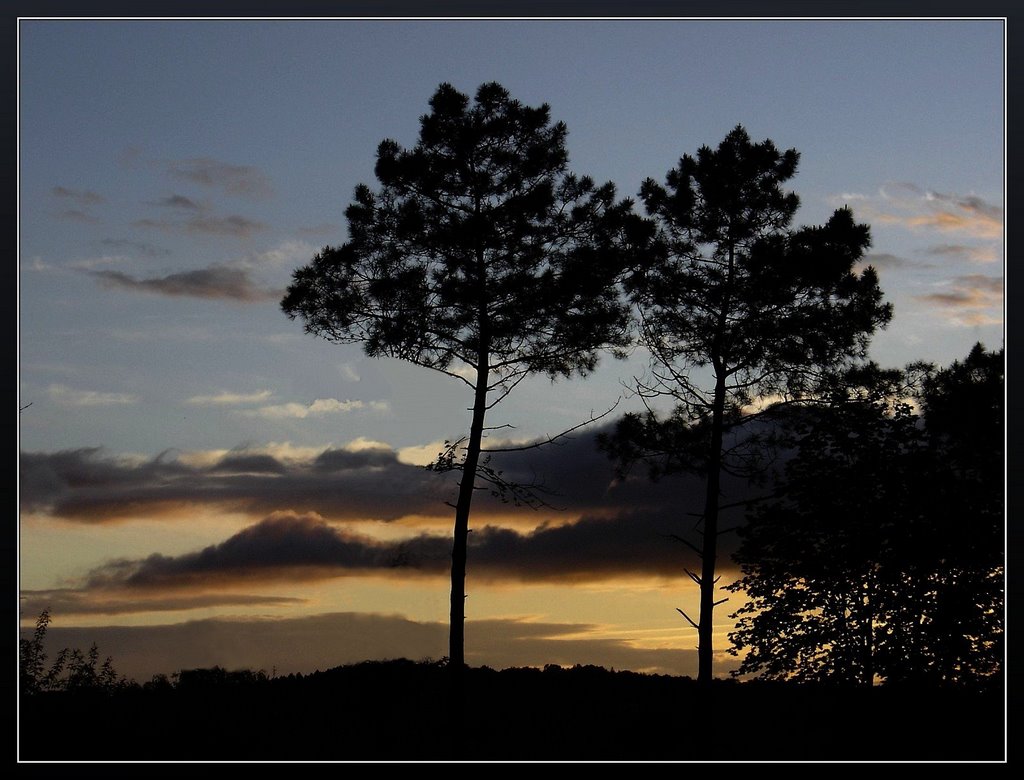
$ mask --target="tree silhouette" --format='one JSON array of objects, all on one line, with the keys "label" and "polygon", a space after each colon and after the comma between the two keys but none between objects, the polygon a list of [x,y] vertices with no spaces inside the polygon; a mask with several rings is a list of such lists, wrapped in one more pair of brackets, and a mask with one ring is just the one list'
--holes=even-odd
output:
[{"label": "tree silhouette", "polygon": [[46,667],[45,639],[51,619],[49,609],[44,609],[39,615],[31,638],[19,637],[19,686],[22,696],[31,696],[46,692],[66,691],[103,692],[108,694],[132,684],[118,676],[113,666],[113,660],[109,655],[99,667],[99,650],[95,642],[86,653],[77,648],[64,648],[60,650],[50,667]]},{"label": "tree silhouette", "polygon": [[929,530],[927,547],[934,570],[928,587],[924,589],[929,641],[924,660],[931,676],[944,682],[976,683],[1001,669],[1003,625],[1005,509],[1004,432],[1004,350],[989,352],[980,344],[976,344],[965,359],[940,370],[927,366],[919,399],[930,456],[926,493]]},{"label": "tree silhouette", "polygon": [[[913,374],[923,374],[914,398],[897,398],[887,389],[857,403],[842,403],[817,412],[787,469],[779,501],[760,508],[740,532],[743,541],[736,555],[744,576],[730,588],[745,591],[749,601],[733,615],[740,619],[731,637],[734,654],[747,650],[737,674],[756,674],[769,679],[789,679],[869,686],[879,681],[977,685],[999,671],[1002,648],[1002,353],[987,353],[978,345],[967,359],[938,372],[931,366],[913,366]],[[911,400],[924,410],[923,423]]]},{"label": "tree silhouette", "polygon": [[396,357],[446,374],[472,390],[472,416],[467,438],[455,440],[463,453],[460,463],[451,448],[439,457],[438,468],[460,468],[462,473],[454,516],[449,656],[454,679],[461,680],[464,661],[464,610],[467,539],[472,498],[478,477],[498,479],[481,458],[486,414],[529,375],[584,376],[595,367],[601,348],[622,348],[628,343],[629,311],[618,286],[629,237],[643,229],[628,200],[616,202],[613,184],[597,187],[590,178],[569,174],[565,123],[549,121],[549,106],[529,107],[515,101],[500,84],[480,85],[473,102],[448,84],[442,84],[430,100],[430,112],[420,118],[419,141],[410,151],[387,139],[378,146],[375,170],[379,191],[360,184],[348,209],[349,241],[340,247],[326,248],[296,273],[281,306],[290,318],[302,317],[305,331],[338,343],[361,343],[367,355]]},{"label": "tree silhouette", "polygon": [[754,144],[739,125],[714,149],[702,147],[695,157],[684,155],[663,186],[648,178],[639,194],[659,229],[658,240],[643,269],[633,277],[631,289],[639,314],[641,344],[651,353],[650,375],[637,381],[637,391],[644,399],[665,398],[676,405],[671,415],[661,418],[649,405],[647,414],[626,416],[603,446],[623,463],[646,460],[657,474],[685,468],[706,474],[706,495],[700,530],[701,574],[689,574],[700,586],[699,621],[681,613],[698,631],[699,680],[707,685],[712,678],[712,618],[714,608],[723,601],[714,599],[722,471],[757,472],[759,436],[745,436],[737,449],[726,440],[728,430],[761,417],[756,405],[803,402],[814,395],[825,375],[841,371],[864,358],[871,333],[891,319],[891,306],[883,302],[876,274],[870,266],[859,273],[854,269],[869,244],[869,226],[855,223],[849,209],[836,210],[824,226],[790,228],[800,200],[781,186],[795,174],[799,157],[795,150],[780,152],[770,140]]}]

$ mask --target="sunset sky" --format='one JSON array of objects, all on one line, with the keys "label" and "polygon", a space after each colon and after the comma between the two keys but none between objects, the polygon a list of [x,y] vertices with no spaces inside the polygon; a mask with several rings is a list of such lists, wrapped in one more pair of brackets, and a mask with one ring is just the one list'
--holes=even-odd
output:
[{"label": "sunset sky", "polygon": [[[429,98],[443,81],[471,95],[482,82],[498,81],[526,105],[550,104],[552,119],[566,121],[571,168],[634,198],[645,177],[661,180],[682,154],[718,144],[735,125],[800,153],[797,224],[819,224],[844,204],[873,229],[869,257],[896,312],[889,328],[875,336],[870,356],[885,366],[963,358],[977,340],[996,350],[1003,344],[1004,24],[1001,20],[916,21],[520,20],[91,21],[26,19],[19,26],[19,340],[20,423],[20,613],[27,626],[48,606],[61,644],[98,644],[120,672],[139,679],[196,665],[309,672],[371,657],[439,658],[447,653],[448,563],[454,480],[422,469],[448,440],[465,435],[472,400],[464,385],[429,370],[318,340],[281,313],[279,302],[292,273],[322,247],[346,241],[345,209],[358,182],[372,185],[376,146],[385,137],[411,147]],[[617,480],[593,436],[620,413],[641,408],[627,389],[648,363],[639,349],[625,362],[606,357],[588,380],[525,382],[491,413],[487,424],[515,426],[493,433],[520,442],[559,432],[619,404],[611,416],[555,446],[494,459],[506,476],[545,484],[553,509],[515,508],[481,494],[474,507],[467,584],[467,661],[495,666],[585,663],[696,676],[696,635],[675,609],[697,616],[697,589],[682,571],[694,558],[668,534],[690,535],[703,495],[695,478]],[[726,653],[731,601],[717,612],[718,673],[737,665]],[[723,585],[737,576],[725,559]]]}]

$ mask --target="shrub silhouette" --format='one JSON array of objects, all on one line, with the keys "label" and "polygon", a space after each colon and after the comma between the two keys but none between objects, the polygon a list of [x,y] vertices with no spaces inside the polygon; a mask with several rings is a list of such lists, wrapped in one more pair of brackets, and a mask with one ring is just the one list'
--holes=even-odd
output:
[{"label": "shrub silhouette", "polygon": [[49,609],[44,609],[37,619],[32,637],[19,639],[19,687],[23,697],[49,692],[65,691],[72,692],[103,692],[110,693],[122,688],[131,686],[132,682],[118,676],[113,665],[113,659],[109,655],[100,665],[98,646],[94,642],[86,653],[76,648],[62,648],[50,666],[46,666],[45,638],[51,619]]}]

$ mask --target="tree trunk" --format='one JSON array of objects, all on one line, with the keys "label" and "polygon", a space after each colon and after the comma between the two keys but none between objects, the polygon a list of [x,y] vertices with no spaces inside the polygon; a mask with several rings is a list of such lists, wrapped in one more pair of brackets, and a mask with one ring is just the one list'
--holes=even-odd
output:
[{"label": "tree trunk", "polygon": [[724,343],[731,300],[731,292],[735,271],[735,246],[730,237],[728,256],[728,272],[716,329],[711,360],[716,380],[712,408],[712,419],[705,508],[703,517],[702,570],[700,580],[700,609],[698,631],[698,684],[705,690],[709,689],[713,676],[713,613],[715,605],[715,574],[717,559],[718,522],[723,438],[728,369]]},{"label": "tree trunk", "polygon": [[486,358],[482,358],[478,367],[478,375],[470,433],[457,502],[453,535],[451,582],[449,661],[453,671],[453,679],[461,680],[465,661],[464,652],[465,582],[470,509],[474,491],[476,471],[478,466],[486,408],[488,368]]},{"label": "tree trunk", "polygon": [[725,398],[726,392],[724,371],[718,371],[712,413],[712,423],[705,505],[703,521],[702,566],[700,582],[700,608],[698,630],[698,683],[703,686],[709,686],[713,677],[713,621],[716,560],[717,556],[718,521]]},{"label": "tree trunk", "polygon": [[[476,378],[472,420],[457,502],[453,535],[451,580],[449,642],[449,664],[451,681],[450,698],[450,717],[455,746],[457,750],[464,720],[465,702],[465,585],[470,509],[474,492],[487,404],[490,349],[490,325],[487,301],[486,267],[484,253],[478,232],[476,240],[476,262],[479,340],[477,355]],[[479,198],[475,206],[478,216],[480,211]]]}]

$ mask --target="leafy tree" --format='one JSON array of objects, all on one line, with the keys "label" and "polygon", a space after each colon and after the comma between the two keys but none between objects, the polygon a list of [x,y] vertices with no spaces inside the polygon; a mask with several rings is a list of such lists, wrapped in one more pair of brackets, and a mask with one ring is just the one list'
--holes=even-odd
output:
[{"label": "leafy tree", "polygon": [[930,677],[946,682],[976,683],[1001,669],[1005,522],[1004,419],[1004,350],[988,351],[977,343],[963,361],[955,361],[943,370],[927,369],[918,401],[922,411],[930,457],[927,490],[929,525],[929,549],[933,571],[924,594],[929,643],[925,660]]},{"label": "leafy tree", "polygon": [[[584,376],[595,367],[601,348],[622,348],[628,343],[629,311],[618,286],[629,241],[642,238],[643,225],[633,214],[630,200],[616,202],[614,186],[568,173],[565,123],[551,123],[547,104],[534,108],[521,104],[496,82],[479,86],[474,100],[443,83],[430,100],[430,113],[421,117],[418,143],[408,151],[391,139],[379,144],[375,172],[380,189],[359,185],[348,209],[349,241],[340,247],[326,248],[296,273],[281,306],[290,318],[302,317],[306,331],[337,343],[361,343],[368,356],[399,358],[444,373],[472,391],[472,414],[468,435],[439,458],[439,468],[460,468],[462,473],[455,513],[451,574],[450,663],[458,679],[464,663],[464,609],[467,538],[473,492],[479,480],[500,484],[500,475],[481,459],[486,414],[528,375]],[[457,446],[464,446],[461,462],[453,455]]]},{"label": "leafy tree", "polygon": [[641,343],[651,354],[650,375],[636,383],[643,399],[663,398],[675,404],[673,412],[663,419],[649,406],[647,414],[627,416],[603,444],[620,462],[647,461],[658,474],[686,468],[706,474],[706,495],[700,530],[701,574],[690,574],[700,587],[699,622],[683,615],[698,631],[699,680],[706,684],[712,679],[712,621],[715,597],[718,526],[722,472],[756,473],[759,468],[759,436],[731,437],[742,444],[730,444],[729,431],[762,416],[757,407],[805,401],[819,391],[823,377],[848,369],[864,358],[871,333],[891,319],[891,306],[884,303],[874,269],[855,270],[869,243],[869,226],[856,223],[849,209],[838,209],[823,226],[791,228],[800,199],[782,186],[795,174],[799,157],[795,150],[779,151],[770,140],[755,144],[739,125],[714,149],[702,147],[695,157],[684,155],[663,186],[648,178],[639,192],[647,212],[658,225],[658,240],[643,269],[632,278],[631,291],[639,313]]},{"label": "leafy tree", "polygon": [[[731,638],[734,654],[747,650],[737,674],[869,686],[878,681],[977,685],[999,671],[1002,648],[1002,353],[987,353],[978,345],[966,360],[943,370],[917,365],[913,371],[923,375],[916,398],[892,400],[892,394],[880,393],[865,401],[820,410],[786,470],[780,500],[759,509],[740,532],[743,540],[736,557],[744,577],[729,588],[744,591],[749,601],[733,615],[739,619]],[[913,399],[924,412],[924,420],[914,411]]]},{"label": "leafy tree", "polygon": [[47,657],[44,648],[45,635],[51,618],[48,610],[43,610],[37,619],[32,638],[19,637],[19,678],[21,695],[27,695],[38,693],[46,688],[46,672],[45,665]]},{"label": "leafy tree", "polygon": [[49,610],[43,610],[37,619],[32,638],[19,638],[19,667],[20,689],[22,695],[33,695],[48,691],[102,691],[108,693],[131,684],[115,672],[112,658],[108,657],[100,665],[98,647],[94,642],[86,653],[74,647],[61,649],[48,670],[46,666],[47,655],[44,648],[45,638],[51,619]]}]

